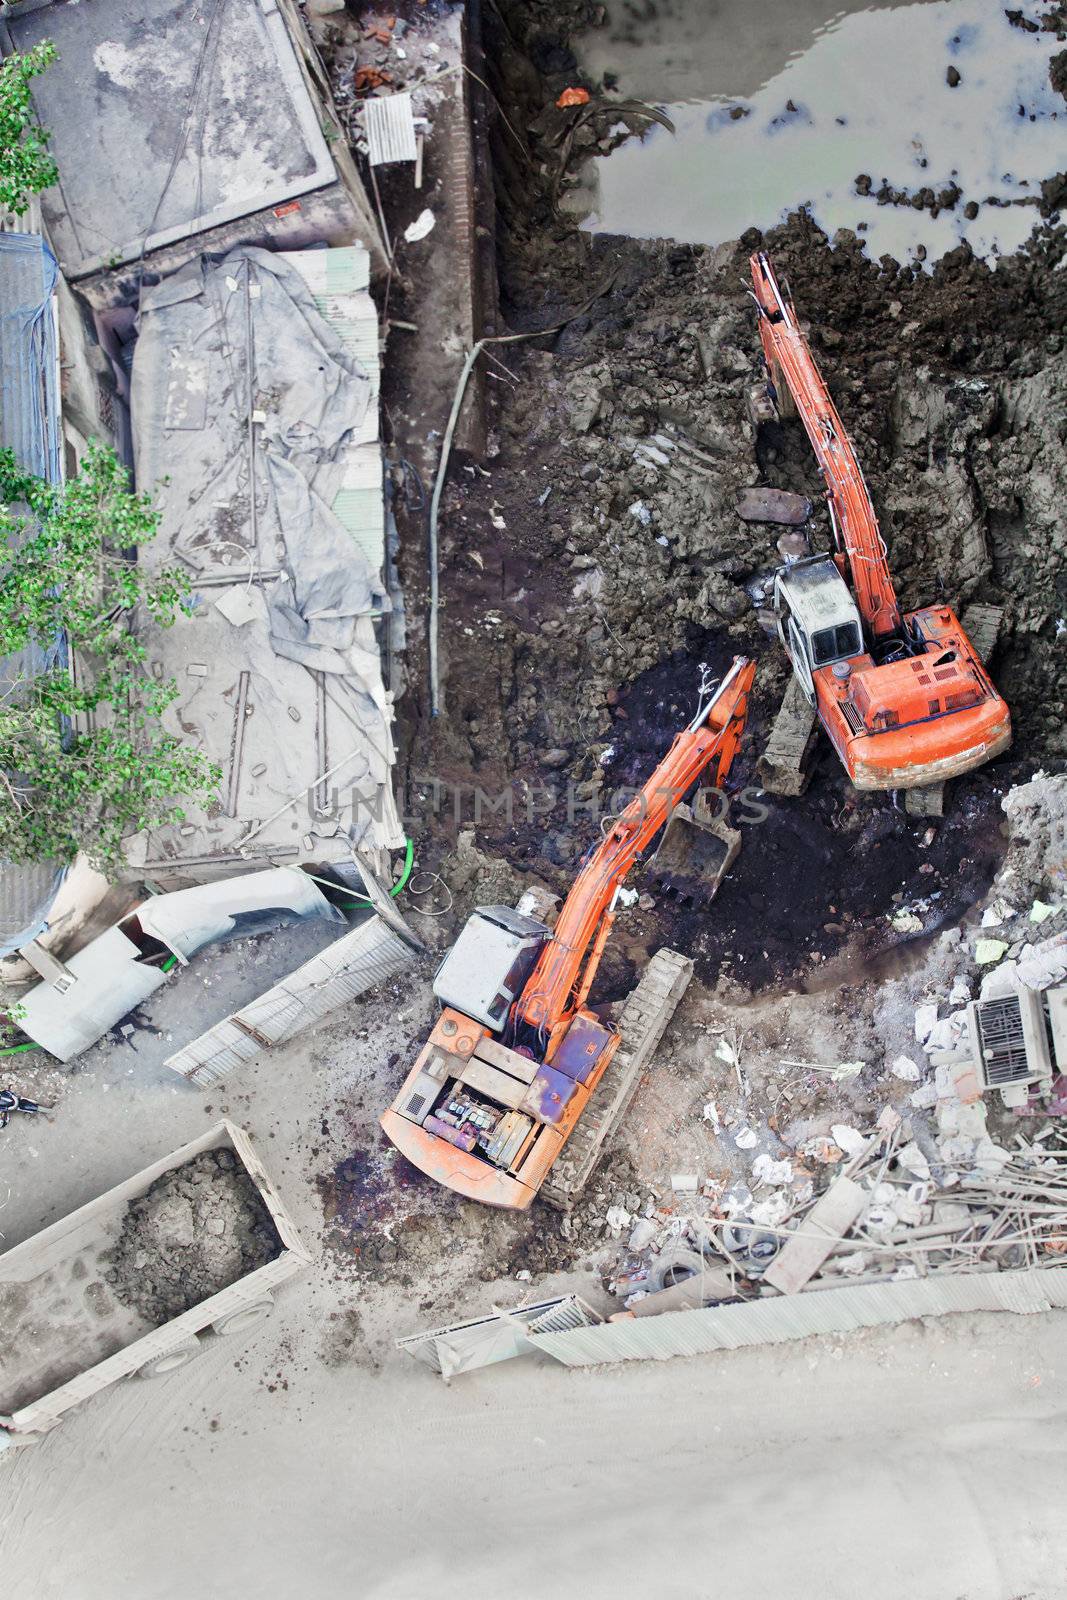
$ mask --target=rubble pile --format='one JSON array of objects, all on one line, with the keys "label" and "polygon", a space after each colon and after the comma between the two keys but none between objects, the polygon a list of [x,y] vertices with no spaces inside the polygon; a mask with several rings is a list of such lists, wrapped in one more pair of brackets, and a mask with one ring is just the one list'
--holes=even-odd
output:
[{"label": "rubble pile", "polygon": [[[835,1190],[856,1187],[855,1219],[837,1232],[822,1222],[810,1182],[799,1190],[778,1189],[779,1205],[754,1202],[737,1188],[720,1196],[713,1209],[683,1217],[657,1207],[635,1219],[617,1211],[608,1220],[630,1228],[628,1239],[605,1272],[605,1285],[630,1311],[664,1291],[690,1283],[690,1304],[716,1304],[773,1293],[928,1277],[935,1274],[1059,1266],[1067,1260],[1067,1130],[1049,1121],[1029,1140],[1017,1134],[1010,1150],[994,1142],[988,1131],[986,1106],[947,1093],[939,1102],[936,1134],[889,1113],[819,1198],[836,1199]],[[809,1272],[799,1267],[800,1282],[775,1282],[775,1262],[787,1262],[787,1247],[800,1241],[813,1246],[819,1263]],[[674,1296],[662,1309],[675,1309],[679,1302]],[[756,1177],[785,1176],[765,1171]]]},{"label": "rubble pile", "polygon": [[155,1326],[180,1315],[278,1256],[282,1248],[277,1230],[253,1182],[231,1149],[209,1150],[159,1178],[142,1197],[131,1202],[116,1244],[110,1252],[104,1277],[119,1301],[133,1308]]}]

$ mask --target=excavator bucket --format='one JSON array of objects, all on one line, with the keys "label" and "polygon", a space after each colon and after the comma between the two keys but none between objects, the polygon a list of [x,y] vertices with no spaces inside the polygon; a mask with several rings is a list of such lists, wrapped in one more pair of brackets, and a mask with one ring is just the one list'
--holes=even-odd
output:
[{"label": "excavator bucket", "polygon": [[737,856],[741,846],[741,833],[717,817],[720,797],[717,791],[698,790],[692,806],[682,803],[675,806],[662,834],[661,841],[649,865],[649,870],[662,893],[687,904],[707,903],[712,899]]}]

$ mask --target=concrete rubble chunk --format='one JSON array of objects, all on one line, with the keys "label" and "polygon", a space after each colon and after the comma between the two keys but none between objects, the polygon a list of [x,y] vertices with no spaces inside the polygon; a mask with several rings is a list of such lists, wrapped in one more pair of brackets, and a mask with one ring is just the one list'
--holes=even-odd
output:
[{"label": "concrete rubble chunk", "polygon": [[785,490],[762,487],[753,487],[742,491],[736,506],[737,513],[744,521],[798,526],[806,522],[812,514],[812,502],[804,496]]}]

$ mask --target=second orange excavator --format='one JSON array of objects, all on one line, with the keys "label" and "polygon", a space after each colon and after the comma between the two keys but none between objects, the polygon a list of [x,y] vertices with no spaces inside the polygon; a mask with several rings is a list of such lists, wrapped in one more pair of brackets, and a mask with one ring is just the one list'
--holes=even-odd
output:
[{"label": "second orange excavator", "polygon": [[[624,878],[659,833],[693,827],[716,831],[685,798],[706,778],[722,790],[740,744],[755,667],[740,656],[639,792],[589,854],[551,928],[542,920],[505,906],[480,907],[470,918],[437,973],[433,988],[444,1009],[391,1108],[380,1119],[389,1140],[420,1170],[461,1195],[507,1209],[526,1209],[538,1193],[565,1210],[584,1182],[627,1102],[692,972],[692,962],[674,952],[659,950],[624,1007],[618,1029],[585,1004],[614,919],[616,903]],[[712,892],[739,846],[737,833],[723,829]]]},{"label": "second orange excavator", "polygon": [[857,789],[894,790],[933,786],[985,763],[1009,747],[1012,735],[1009,709],[994,687],[975,648],[951,607],[939,603],[905,614],[900,607],[889,570],[886,547],[855,452],[798,323],[792,301],[783,292],[765,253],[751,257],[750,266],[772,399],[780,409],[791,396],[817,458],[826,486],[835,551],[794,561],[776,574],[774,600],[779,632],[803,694],[815,711]]}]

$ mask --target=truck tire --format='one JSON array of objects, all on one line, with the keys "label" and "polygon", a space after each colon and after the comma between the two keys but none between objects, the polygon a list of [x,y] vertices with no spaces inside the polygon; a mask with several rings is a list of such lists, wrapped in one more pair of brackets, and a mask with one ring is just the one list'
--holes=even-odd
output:
[{"label": "truck tire", "polygon": [[682,1246],[665,1250],[658,1256],[649,1271],[648,1286],[649,1293],[672,1287],[704,1272],[705,1264],[702,1256],[694,1250]]},{"label": "truck tire", "polygon": [[272,1313],[274,1307],[273,1300],[268,1297],[249,1305],[239,1308],[211,1324],[214,1333],[221,1336],[243,1333],[257,1325]]},{"label": "truck tire", "polygon": [[151,1359],[138,1369],[134,1376],[141,1378],[151,1378],[165,1375],[186,1364],[199,1354],[201,1349],[200,1340],[195,1334],[191,1334],[174,1346]]}]

